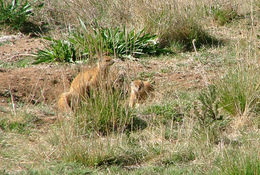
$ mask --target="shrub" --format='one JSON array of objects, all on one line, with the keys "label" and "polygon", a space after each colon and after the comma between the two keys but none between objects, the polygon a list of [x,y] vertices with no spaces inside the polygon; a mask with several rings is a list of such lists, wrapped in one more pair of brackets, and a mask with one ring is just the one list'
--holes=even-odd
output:
[{"label": "shrub", "polygon": [[[34,15],[33,10],[34,12],[34,8],[33,5],[36,4],[36,0],[32,1],[34,2],[32,3],[27,0],[11,0],[13,1],[0,0],[0,24],[5,24],[11,26],[13,29],[20,30],[24,31],[27,30],[28,26],[32,27],[32,23],[29,22],[29,18]],[[35,6],[39,8],[43,6],[43,3],[42,3]]]}]

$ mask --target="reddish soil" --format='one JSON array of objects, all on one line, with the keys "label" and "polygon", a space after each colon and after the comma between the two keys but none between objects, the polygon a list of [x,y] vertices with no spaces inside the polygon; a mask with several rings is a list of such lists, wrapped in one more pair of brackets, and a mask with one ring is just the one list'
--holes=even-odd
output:
[{"label": "reddish soil", "polygon": [[[42,102],[50,104],[54,103],[58,95],[68,88],[70,83],[74,75],[79,71],[76,69],[71,66],[58,66],[48,65],[50,66],[42,65],[33,66],[26,68],[18,68],[14,69],[8,68],[1,68],[0,64],[0,105],[8,105],[13,99],[15,103],[16,102],[37,103]],[[0,43],[0,63],[10,63],[15,62],[21,59],[25,56],[29,56],[33,53],[40,49],[44,48],[44,46],[41,39],[37,38],[32,38],[25,36],[15,36],[9,37],[0,37],[9,39]]]},{"label": "reddish soil", "polygon": [[50,104],[54,102],[59,94],[60,94],[69,87],[69,84],[73,78],[73,75],[77,72],[70,68],[52,67],[42,66],[40,67],[34,67],[9,70],[2,70],[0,74],[0,101],[3,103],[9,102],[12,95],[14,101],[18,101],[30,103],[34,103],[45,102]]}]

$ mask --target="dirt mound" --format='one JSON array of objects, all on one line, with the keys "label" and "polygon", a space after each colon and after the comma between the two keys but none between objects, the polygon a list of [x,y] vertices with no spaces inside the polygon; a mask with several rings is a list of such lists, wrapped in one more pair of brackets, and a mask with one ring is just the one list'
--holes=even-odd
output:
[{"label": "dirt mound", "polygon": [[[41,102],[50,104],[54,103],[57,97],[61,93],[65,90],[69,88],[69,85],[75,75],[79,71],[73,66],[68,66],[38,65],[34,67],[23,68],[7,69],[9,68],[2,69],[0,64],[0,104],[7,105],[14,100],[14,102],[35,103]],[[30,38],[29,36],[19,35],[13,35],[9,36],[0,36],[0,63],[14,63],[19,60],[28,55],[29,56],[38,49],[43,49],[44,46],[41,38]]]},{"label": "dirt mound", "polygon": [[69,85],[72,80],[74,76],[78,71],[78,70],[71,67],[61,67],[53,66],[55,67],[45,66],[46,67],[40,66],[42,67],[37,67],[23,68],[10,70],[0,69],[0,103],[6,103],[10,102],[11,96],[14,101],[18,102],[35,103],[43,102],[49,104],[54,103],[57,97],[61,93],[69,88]]}]

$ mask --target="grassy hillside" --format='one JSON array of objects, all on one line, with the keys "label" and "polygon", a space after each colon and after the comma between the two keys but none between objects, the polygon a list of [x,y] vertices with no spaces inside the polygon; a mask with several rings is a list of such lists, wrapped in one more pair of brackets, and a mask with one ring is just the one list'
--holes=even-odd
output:
[{"label": "grassy hillside", "polygon": [[[260,175],[260,95],[259,12],[260,4],[258,0],[207,1],[169,0],[160,1],[130,0],[125,1],[113,0],[67,0],[61,1],[45,0],[41,1],[25,0],[0,0],[0,170],[0,174],[112,174],[227,174]],[[61,92],[68,90],[69,84],[79,71],[95,61],[95,58],[104,53],[116,57],[118,61],[112,69],[119,69],[111,77],[123,76],[123,88],[101,90],[93,97],[83,101],[80,108],[70,113],[57,112],[56,101]],[[126,104],[128,99],[127,89],[133,79],[148,80],[152,82],[155,90],[145,103],[133,109],[129,109]],[[6,35],[14,35],[19,37],[8,41],[1,40]]]}]

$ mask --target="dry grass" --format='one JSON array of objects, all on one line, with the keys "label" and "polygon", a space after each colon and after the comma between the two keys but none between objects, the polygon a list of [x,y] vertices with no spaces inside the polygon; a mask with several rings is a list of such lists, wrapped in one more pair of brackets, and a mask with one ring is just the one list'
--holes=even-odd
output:
[{"label": "dry grass", "polygon": [[[55,112],[51,109],[41,109],[41,106],[29,105],[18,107],[16,115],[9,113],[0,113],[0,173],[49,174],[84,174],[88,173],[99,174],[260,174],[260,135],[259,66],[259,39],[257,35],[259,24],[256,11],[260,9],[256,1],[246,2],[242,0],[234,0],[227,4],[223,0],[191,2],[186,0],[148,1],[144,0],[124,1],[103,1],[95,2],[91,0],[56,1],[46,0],[45,7],[39,12],[38,17],[42,15],[41,19],[48,22],[52,27],[59,28],[63,31],[80,25],[76,19],[79,17],[87,23],[94,26],[96,22],[103,27],[125,26],[137,29],[145,27],[150,31],[169,38],[178,35],[177,29],[183,32],[181,20],[186,24],[192,21],[210,35],[225,41],[223,45],[209,48],[202,46],[194,52],[182,52],[172,55],[156,57],[144,59],[137,62],[126,61],[128,73],[131,80],[136,77],[155,80],[155,98],[133,111],[133,114],[144,127],[134,131],[120,132],[110,132],[106,135],[101,134],[97,131],[87,133],[82,131],[82,126],[77,125],[77,115],[81,115],[81,120],[91,115],[96,116],[97,112],[90,111],[87,115],[77,114],[69,114],[56,121],[40,120],[40,116]],[[208,9],[224,5],[234,8],[241,18],[220,26]],[[212,84],[216,86],[216,91],[211,94],[207,91],[207,87]],[[202,92],[206,92],[204,104],[198,97]],[[52,31],[52,35],[59,35],[59,31]],[[103,106],[101,110],[107,111],[108,106]],[[218,118],[214,118],[214,114],[218,114]],[[226,108],[232,106],[232,111]],[[45,111],[40,114],[36,111]]]}]

